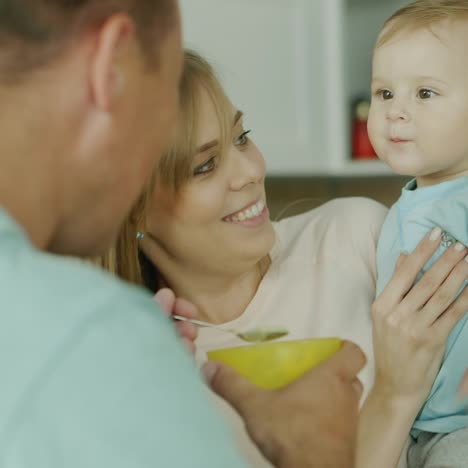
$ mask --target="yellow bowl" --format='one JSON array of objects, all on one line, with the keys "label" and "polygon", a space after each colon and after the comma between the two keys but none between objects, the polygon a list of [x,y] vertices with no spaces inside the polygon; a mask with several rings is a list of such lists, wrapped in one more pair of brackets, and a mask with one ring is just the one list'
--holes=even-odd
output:
[{"label": "yellow bowl", "polygon": [[338,338],[316,338],[312,339],[281,341],[214,350],[207,352],[208,360],[221,362],[230,366],[257,386],[267,389],[274,389],[279,388],[291,382],[338,351],[343,341]]}]

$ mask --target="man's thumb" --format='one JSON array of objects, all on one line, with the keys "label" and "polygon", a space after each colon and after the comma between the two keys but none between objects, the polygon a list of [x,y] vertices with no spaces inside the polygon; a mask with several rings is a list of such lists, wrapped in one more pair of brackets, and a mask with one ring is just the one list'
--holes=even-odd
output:
[{"label": "man's thumb", "polygon": [[245,414],[247,406],[261,390],[243,377],[236,373],[233,369],[226,365],[217,362],[209,361],[201,368],[206,381],[213,391],[228,402],[242,416]]},{"label": "man's thumb", "polygon": [[175,303],[175,296],[173,291],[168,288],[162,288],[155,294],[153,298],[155,301],[162,309],[167,315],[170,315]]}]

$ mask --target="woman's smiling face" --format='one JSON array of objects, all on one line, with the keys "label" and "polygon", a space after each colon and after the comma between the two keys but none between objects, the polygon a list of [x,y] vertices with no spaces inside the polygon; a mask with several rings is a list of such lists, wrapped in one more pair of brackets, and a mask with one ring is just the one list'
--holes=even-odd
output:
[{"label": "woman's smiling face", "polygon": [[156,184],[146,219],[146,230],[166,253],[177,262],[187,268],[214,270],[241,270],[245,265],[258,261],[269,253],[274,243],[275,236],[267,208],[264,183],[265,165],[262,155],[248,136],[248,132],[243,128],[242,113],[229,104],[228,114],[231,123],[226,144],[221,141],[221,127],[212,99],[204,88],[200,86],[197,113],[196,153],[192,159],[190,177],[176,195],[172,194],[160,184]]}]

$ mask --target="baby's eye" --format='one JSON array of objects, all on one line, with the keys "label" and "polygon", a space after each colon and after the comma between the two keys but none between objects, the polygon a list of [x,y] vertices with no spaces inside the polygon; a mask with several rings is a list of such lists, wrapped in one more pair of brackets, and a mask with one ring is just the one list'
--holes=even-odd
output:
[{"label": "baby's eye", "polygon": [[383,90],[379,90],[378,93],[383,100],[389,100],[393,98],[393,94],[390,90],[386,89],[381,89]]},{"label": "baby's eye", "polygon": [[425,88],[418,90],[418,97],[421,99],[428,99],[436,95],[436,93],[432,90]]}]

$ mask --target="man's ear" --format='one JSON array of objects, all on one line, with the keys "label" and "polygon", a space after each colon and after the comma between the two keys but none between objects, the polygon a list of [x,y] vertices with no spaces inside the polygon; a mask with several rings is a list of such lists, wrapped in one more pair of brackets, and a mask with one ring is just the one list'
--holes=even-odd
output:
[{"label": "man's ear", "polygon": [[133,30],[133,24],[130,18],[124,14],[116,14],[107,19],[99,28],[95,37],[96,43],[94,53],[92,59],[90,79],[91,93],[94,104],[97,108],[103,111],[109,111],[112,106],[113,99],[119,95],[124,84],[124,72],[119,63],[119,55],[127,45]]}]

